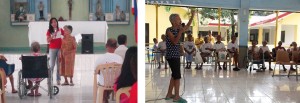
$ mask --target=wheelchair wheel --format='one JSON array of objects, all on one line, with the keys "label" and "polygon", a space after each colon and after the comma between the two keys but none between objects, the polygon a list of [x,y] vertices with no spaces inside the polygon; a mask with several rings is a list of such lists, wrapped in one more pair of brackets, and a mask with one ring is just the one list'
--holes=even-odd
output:
[{"label": "wheelchair wheel", "polygon": [[53,95],[57,95],[59,92],[59,88],[57,86],[53,86]]},{"label": "wheelchair wheel", "polygon": [[48,80],[47,78],[48,82],[48,93],[50,97],[51,100],[53,97],[53,79],[52,72],[49,68],[48,76]]},{"label": "wheelchair wheel", "polygon": [[27,93],[26,87],[26,83],[25,79],[22,78],[22,70],[20,70],[18,74],[18,92],[19,90],[18,94],[21,100],[22,99],[23,99]]}]

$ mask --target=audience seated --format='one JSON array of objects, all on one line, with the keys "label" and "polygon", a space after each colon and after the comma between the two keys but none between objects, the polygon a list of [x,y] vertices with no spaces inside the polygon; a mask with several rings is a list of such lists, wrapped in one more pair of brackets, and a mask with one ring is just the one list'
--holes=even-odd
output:
[{"label": "audience seated", "polygon": [[239,71],[240,69],[238,67],[238,61],[237,63],[239,54],[238,51],[238,45],[239,44],[235,43],[236,39],[236,36],[233,35],[231,38],[231,42],[228,43],[227,48],[228,52],[232,54],[235,62],[234,61],[235,68],[232,69],[235,71]]},{"label": "audience seated", "polygon": [[[31,53],[32,51],[31,55],[34,56],[38,56],[42,55],[40,53],[40,44],[37,42],[33,42],[31,45]],[[33,84],[34,81],[38,86],[40,84],[41,78],[28,78],[28,88],[32,88]],[[34,87],[36,88],[31,89],[29,94],[26,95],[30,96],[41,96],[41,93],[39,93],[39,87]]]},{"label": "audience seated", "polygon": [[[283,47],[282,46],[282,41],[279,41],[278,44],[278,46],[273,49],[272,48],[273,58],[276,58],[276,55],[277,51],[285,51],[287,50]],[[282,65],[285,72],[287,70],[284,65]],[[275,59],[275,61],[276,61],[276,60]]]},{"label": "audience seated", "polygon": [[[261,52],[262,54],[262,49],[259,49],[258,45],[257,47],[256,44],[257,46],[257,41],[252,41],[252,47],[251,45],[248,49],[248,54],[250,58],[250,59],[255,60],[262,60],[262,55]],[[260,72],[264,71],[262,68],[258,68],[257,72]],[[259,65],[258,63],[257,65]]]},{"label": "audience seated", "polygon": [[[106,43],[106,51],[108,51],[104,54],[102,54],[98,56],[96,61],[95,62],[95,69],[96,69],[98,65],[102,64],[111,63],[116,62],[114,63],[122,64],[123,60],[122,57],[114,53],[114,52],[117,47],[117,40],[113,39],[114,38],[109,38]],[[103,101],[104,103],[108,103],[109,95],[112,92],[110,91],[105,91],[103,96]],[[98,80],[99,85],[103,85],[104,83],[104,79],[102,73],[99,73],[98,79],[99,81]]]},{"label": "audience seated", "polygon": [[[218,57],[219,53],[219,52],[223,51],[227,51],[226,50],[224,43],[221,42],[221,35],[218,35],[217,37],[217,41],[214,45],[213,47],[215,48],[213,48],[215,52],[217,57]],[[226,66],[227,68],[227,64],[225,61],[223,65],[223,70],[227,70],[227,69]],[[222,69],[220,65],[220,62],[216,63],[218,64],[220,71]]]},{"label": "audience seated", "polygon": [[116,47],[115,54],[116,54],[120,55],[122,58],[123,60],[125,58],[125,54],[128,48],[126,47],[127,43],[127,36],[123,34],[122,34],[118,36],[118,43],[119,45],[117,49]]},{"label": "audience seated", "polygon": [[[269,70],[272,71],[273,69],[271,67],[271,62],[273,58],[268,46],[267,45],[268,42],[267,41],[263,41],[262,44],[264,45],[259,47],[260,49],[264,54],[264,59],[269,62]],[[264,64],[262,68],[263,69],[265,70],[266,68]]]},{"label": "audience seated", "polygon": [[[12,91],[11,91],[12,93],[18,93],[18,91],[14,88],[14,78],[13,78],[13,75],[10,75],[8,76],[12,87]],[[0,59],[3,60],[7,61],[6,57],[3,55],[0,54]],[[1,69],[3,69],[2,67]],[[5,71],[4,69],[3,71]],[[7,76],[4,76],[7,77]],[[3,80],[6,81],[6,80]],[[6,83],[6,82],[5,82]],[[6,84],[5,85],[6,85]]]},{"label": "audience seated", "polygon": [[165,38],[166,40],[166,35],[162,34],[164,35],[161,35],[161,37],[162,41],[158,43],[158,49],[160,52],[161,53],[160,58],[162,63],[165,63],[165,69],[167,69],[167,61],[164,62],[163,59],[164,56],[165,58],[166,48],[166,42]]},{"label": "audience seated", "polygon": [[[297,43],[296,42],[292,42],[291,46],[292,47],[287,50],[289,54],[290,58],[291,61],[292,59],[292,52],[295,51],[299,51],[299,47],[297,47]],[[295,71],[297,70],[293,68],[293,65],[291,65],[290,68],[290,70]]]},{"label": "audience seated", "polygon": [[[114,87],[115,92],[119,89],[125,87],[129,87],[133,85],[133,84],[137,84],[137,47],[130,47],[127,51],[125,55],[124,61],[121,69],[121,73],[117,80],[116,81]],[[120,103],[131,103],[133,102],[129,102],[129,98],[126,95],[122,94],[121,93],[120,99]],[[135,98],[137,101],[137,97],[134,97],[130,95],[130,98]],[[133,91],[129,91],[132,93],[133,93]],[[134,94],[137,94],[137,91],[135,91],[136,93]]]},{"label": "audience seated", "polygon": [[[204,39],[205,43],[202,45],[200,50],[202,59],[203,59],[203,63],[204,62],[208,61],[206,59],[206,57],[210,56],[213,50],[214,50],[212,44],[208,41],[208,37],[205,37]],[[203,65],[203,64],[202,62],[199,68],[197,68],[198,66],[198,64],[196,65],[197,70],[201,70]]]},{"label": "audience seated", "polygon": [[191,64],[193,60],[193,55],[195,52],[195,45],[192,39],[192,35],[188,35],[188,41],[185,42],[184,45],[185,54],[186,60],[187,65],[186,65],[185,69],[191,69]]}]

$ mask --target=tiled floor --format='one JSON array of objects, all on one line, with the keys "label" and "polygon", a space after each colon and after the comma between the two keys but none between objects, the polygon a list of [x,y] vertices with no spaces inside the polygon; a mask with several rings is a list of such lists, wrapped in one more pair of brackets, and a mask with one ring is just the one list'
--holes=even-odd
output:
[{"label": "tiled floor", "polygon": [[[60,90],[58,94],[52,99],[50,99],[46,92],[40,89],[42,96],[38,97],[28,97],[28,96],[23,99],[19,99],[18,94],[12,94],[11,91],[11,86],[8,79],[6,94],[7,102],[8,103],[92,103],[93,97],[93,80],[94,62],[97,58],[97,54],[76,54],[75,68],[74,75],[74,80],[75,86],[71,87],[72,86],[58,86]],[[19,59],[20,55],[21,54],[5,54],[8,60],[8,63],[12,63],[16,64],[16,69],[14,75],[13,73],[15,80],[14,79],[15,87],[17,90],[17,77],[18,77],[17,73],[20,69],[21,67],[21,63]],[[40,84],[44,87],[47,87],[46,83],[46,79]],[[54,77],[54,83],[56,86],[56,77]],[[110,102],[114,103],[114,100]],[[62,81],[60,82],[63,82],[63,78]]]},{"label": "tiled floor", "polygon": [[[272,77],[272,72],[267,71],[265,72],[257,72],[255,71],[251,73],[245,69],[237,72],[235,71],[214,71],[214,66],[206,65],[203,70],[196,70],[194,69],[189,70],[185,70],[181,66],[182,74],[185,77],[181,79],[180,94],[184,94],[181,96],[186,99],[190,103],[300,103],[300,83],[296,81],[296,77],[292,76],[289,78],[285,76],[278,76]],[[146,64],[146,103],[172,103],[172,100],[168,100],[160,99],[166,96],[170,78],[171,69],[161,69],[151,68],[151,64]],[[192,69],[196,66],[192,65]],[[290,66],[285,66],[288,68]]]}]

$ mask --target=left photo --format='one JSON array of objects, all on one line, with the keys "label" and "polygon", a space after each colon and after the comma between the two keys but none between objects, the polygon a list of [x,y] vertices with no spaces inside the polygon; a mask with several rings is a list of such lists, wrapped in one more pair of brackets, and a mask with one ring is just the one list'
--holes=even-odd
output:
[{"label": "left photo", "polygon": [[138,90],[137,65],[137,0],[63,0],[0,0],[1,15],[0,34],[0,103],[96,103],[137,103],[137,94]]}]

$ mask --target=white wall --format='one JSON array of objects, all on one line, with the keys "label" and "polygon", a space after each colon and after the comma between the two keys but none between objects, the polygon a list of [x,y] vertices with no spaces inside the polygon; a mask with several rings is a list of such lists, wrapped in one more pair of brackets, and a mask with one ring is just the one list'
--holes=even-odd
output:
[{"label": "white wall", "polygon": [[293,41],[294,43],[294,39],[295,29],[294,25],[282,25],[282,29],[281,27],[282,31],[285,31],[285,43],[284,41],[283,45],[290,45]]}]

